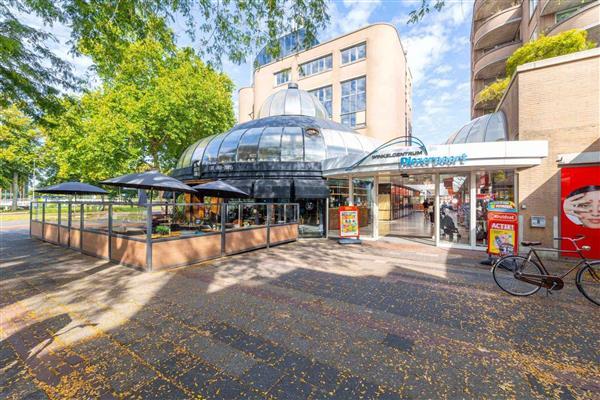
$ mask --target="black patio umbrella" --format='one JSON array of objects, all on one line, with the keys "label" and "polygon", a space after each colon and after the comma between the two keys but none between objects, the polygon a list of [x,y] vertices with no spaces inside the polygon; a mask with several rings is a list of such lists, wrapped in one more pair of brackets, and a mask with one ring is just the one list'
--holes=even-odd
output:
[{"label": "black patio umbrella", "polygon": [[222,181],[218,180],[203,184],[197,185],[193,187],[198,194],[205,196],[212,196],[226,199],[229,198],[246,198],[251,196],[244,191],[234,186]]},{"label": "black patio umbrella", "polygon": [[109,193],[101,188],[89,184],[78,182],[65,182],[58,184],[34,190],[39,193],[60,194],[76,195],[95,194],[105,195]]},{"label": "black patio umbrella", "polygon": [[149,171],[147,172],[130,174],[108,179],[101,182],[102,184],[120,187],[153,190],[158,190],[174,192],[185,192],[194,193],[195,189],[172,177],[162,174],[157,171]]}]

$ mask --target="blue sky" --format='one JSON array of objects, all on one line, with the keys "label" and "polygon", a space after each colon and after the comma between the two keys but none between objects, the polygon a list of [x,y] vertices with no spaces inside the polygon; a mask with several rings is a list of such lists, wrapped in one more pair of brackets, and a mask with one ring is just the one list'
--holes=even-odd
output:
[{"label": "blue sky", "polygon": [[[375,22],[387,22],[395,25],[399,31],[404,47],[408,53],[407,57],[414,81],[413,90],[413,134],[429,144],[443,143],[450,134],[470,120],[470,64],[469,43],[472,0],[446,0],[446,7],[440,12],[433,12],[416,25],[407,25],[408,13],[420,4],[421,0],[337,0],[329,3],[330,24],[318,37],[322,41],[338,36]],[[56,54],[71,61],[79,75],[86,76],[93,87],[97,82],[94,73],[89,70],[92,61],[85,57],[74,57],[69,54],[69,28],[59,25],[49,28],[58,40],[49,44]],[[230,76],[236,85],[234,93],[234,102],[237,113],[237,89],[250,85],[252,68],[250,62],[239,66],[225,61],[222,70]],[[189,39],[185,32],[185,26],[173,25],[179,44],[189,45]],[[19,16],[32,26],[41,26],[40,20],[28,14]]]}]

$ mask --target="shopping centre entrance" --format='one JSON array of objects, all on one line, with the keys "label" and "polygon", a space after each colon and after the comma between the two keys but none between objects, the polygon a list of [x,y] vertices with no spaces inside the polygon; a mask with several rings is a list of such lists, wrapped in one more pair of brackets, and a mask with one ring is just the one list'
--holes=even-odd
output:
[{"label": "shopping centre entrance", "polygon": [[433,243],[434,231],[434,216],[433,205],[435,198],[434,176],[431,174],[413,175],[404,174],[395,176],[383,176],[379,178],[378,195],[379,223],[379,235],[396,237],[411,238]]}]

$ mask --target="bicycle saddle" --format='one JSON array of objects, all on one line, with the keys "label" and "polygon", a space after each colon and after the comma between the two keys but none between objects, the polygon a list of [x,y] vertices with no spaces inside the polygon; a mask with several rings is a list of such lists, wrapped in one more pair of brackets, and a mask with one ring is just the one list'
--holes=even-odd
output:
[{"label": "bicycle saddle", "polygon": [[543,244],[539,241],[522,241],[521,244],[523,246],[527,246],[527,247],[540,245]]}]

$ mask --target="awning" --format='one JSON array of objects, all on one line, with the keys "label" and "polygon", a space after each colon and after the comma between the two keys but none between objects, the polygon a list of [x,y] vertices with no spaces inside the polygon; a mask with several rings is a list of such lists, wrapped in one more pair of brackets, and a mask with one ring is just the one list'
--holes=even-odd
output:
[{"label": "awning", "polygon": [[254,198],[261,199],[289,199],[291,196],[291,181],[286,179],[257,179],[254,184]]},{"label": "awning", "polygon": [[320,179],[294,179],[294,199],[323,199],[329,197],[329,188],[324,180]]},{"label": "awning", "polygon": [[231,179],[222,180],[228,184],[233,186],[247,193],[252,197],[253,188],[254,184],[254,180]]}]

